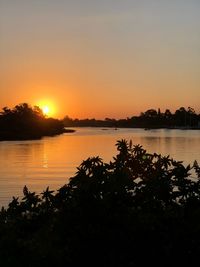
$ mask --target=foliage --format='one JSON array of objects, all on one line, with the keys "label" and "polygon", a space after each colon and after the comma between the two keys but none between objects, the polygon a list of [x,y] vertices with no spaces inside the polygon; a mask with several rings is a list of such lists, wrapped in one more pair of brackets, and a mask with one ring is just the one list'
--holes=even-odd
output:
[{"label": "foliage", "polygon": [[34,192],[30,192],[25,185],[23,192],[25,196],[20,202],[18,198],[13,198],[6,209],[2,208],[0,215],[0,261],[3,266],[68,266],[72,267],[79,266],[141,266],[146,263],[162,266],[171,266],[171,262],[179,264],[189,262],[191,267],[200,254],[200,168],[197,162],[190,166],[184,166],[182,162],[155,153],[150,155],[142,146],[129,143],[124,139],[116,143],[118,153],[110,163],[104,163],[100,157],[93,157],[83,161],[70,181],[56,192],[50,191],[49,187],[39,195]]},{"label": "foliage", "polygon": [[4,140],[35,139],[42,138],[40,137],[45,136],[59,134],[64,132],[64,126],[62,122],[56,119],[50,118],[46,118],[42,111],[38,106],[32,107],[25,103],[18,105],[11,109],[4,107],[0,113],[0,140]]},{"label": "foliage", "polygon": [[186,109],[183,107],[181,107],[174,112],[173,114],[168,108],[162,113],[159,108],[158,111],[154,109],[150,109],[146,111],[141,113],[140,116],[134,116],[130,118],[115,120],[117,119],[112,119],[106,118],[105,120],[85,119],[80,120],[78,119],[72,119],[66,116],[63,121],[66,126],[70,126],[79,127],[83,126],[104,127],[114,127],[147,128],[200,128],[200,114],[196,114],[193,108],[189,107]]}]

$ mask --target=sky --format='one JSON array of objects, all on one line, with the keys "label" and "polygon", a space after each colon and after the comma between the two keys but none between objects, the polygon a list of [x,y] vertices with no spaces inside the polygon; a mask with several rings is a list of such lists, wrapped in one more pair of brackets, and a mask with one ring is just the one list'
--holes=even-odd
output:
[{"label": "sky", "polygon": [[32,105],[40,105],[44,103],[53,109],[54,116],[61,118],[67,115],[73,118],[124,118],[137,115],[142,111],[152,108],[164,110],[168,108],[173,111],[182,106],[187,107],[192,107],[199,113],[200,107],[200,0],[54,0],[0,0],[0,108],[5,106],[12,107],[20,103],[27,102]]}]

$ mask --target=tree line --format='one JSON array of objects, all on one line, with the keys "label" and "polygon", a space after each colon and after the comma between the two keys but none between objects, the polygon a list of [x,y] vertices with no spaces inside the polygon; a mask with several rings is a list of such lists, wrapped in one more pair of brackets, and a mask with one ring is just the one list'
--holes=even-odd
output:
[{"label": "tree line", "polygon": [[165,112],[161,112],[160,109],[156,110],[154,109],[150,109],[142,113],[138,116],[134,116],[130,118],[128,117],[125,119],[115,119],[105,118],[105,120],[87,119],[73,119],[67,116],[63,119],[65,126],[74,127],[90,126],[95,127],[117,127],[140,128],[200,128],[200,114],[197,114],[193,108],[189,107],[187,108],[181,107],[173,113],[168,109],[165,110]]}]

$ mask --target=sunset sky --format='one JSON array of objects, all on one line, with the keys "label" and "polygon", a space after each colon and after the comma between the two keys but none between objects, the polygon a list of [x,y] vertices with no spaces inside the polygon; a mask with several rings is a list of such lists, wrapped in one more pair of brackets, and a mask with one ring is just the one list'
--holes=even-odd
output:
[{"label": "sunset sky", "polygon": [[173,111],[181,106],[192,107],[200,113],[200,1],[196,0],[0,0],[0,109],[4,106],[12,107],[18,103],[27,102],[32,105],[43,103],[53,107],[55,116],[61,118],[66,115],[81,118],[103,118],[107,117],[120,118],[135,115],[150,108],[169,108]]}]

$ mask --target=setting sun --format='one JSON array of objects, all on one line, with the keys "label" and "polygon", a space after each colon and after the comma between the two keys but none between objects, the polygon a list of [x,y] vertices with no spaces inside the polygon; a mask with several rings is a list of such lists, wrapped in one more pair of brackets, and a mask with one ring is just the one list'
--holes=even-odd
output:
[{"label": "setting sun", "polygon": [[44,115],[49,117],[51,116],[55,116],[56,114],[56,109],[54,103],[51,101],[43,100],[45,101],[40,101],[37,103],[37,107],[38,105],[41,109]]},{"label": "setting sun", "polygon": [[44,114],[45,115],[49,115],[50,111],[50,108],[48,106],[44,106],[41,108]]}]

